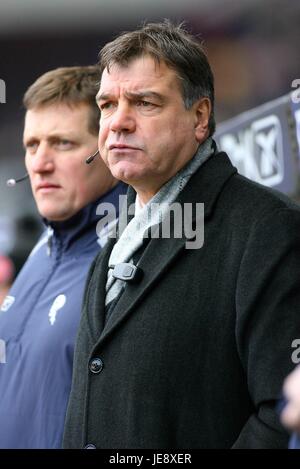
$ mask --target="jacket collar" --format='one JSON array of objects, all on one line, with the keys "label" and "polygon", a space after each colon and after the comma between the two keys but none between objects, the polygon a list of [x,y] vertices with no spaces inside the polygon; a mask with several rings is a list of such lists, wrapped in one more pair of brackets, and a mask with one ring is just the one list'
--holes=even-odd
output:
[{"label": "jacket collar", "polygon": [[[119,214],[119,196],[125,194],[128,186],[122,182],[120,182],[109,191],[94,201],[87,205],[73,216],[67,220],[60,222],[51,222],[46,219],[43,219],[44,224],[53,231],[54,244],[59,243],[64,249],[68,249],[72,243],[82,237],[89,232],[92,226],[95,227],[97,222],[103,217],[97,214],[97,208],[100,203],[111,203],[115,206],[117,218]],[[97,237],[96,230],[95,231],[95,238]]]},{"label": "jacket collar", "polygon": [[[96,311],[92,319],[95,323],[93,331],[102,331],[101,337],[94,337],[98,341],[97,346],[107,340],[112,333],[133,311],[134,306],[148,293],[153,286],[168,269],[170,265],[185,247],[186,237],[168,239],[151,239],[143,254],[138,265],[143,271],[143,278],[140,283],[127,285],[113,312],[104,327],[103,319],[104,315],[104,303],[108,260],[115,241],[111,239],[106,246],[97,266],[96,291],[96,303],[103,312],[101,315]],[[237,172],[224,152],[216,152],[208,161],[204,163],[192,177],[187,185],[183,190],[177,200],[183,203],[204,203],[204,215],[205,219],[212,215],[218,198],[228,180]],[[129,186],[128,193],[128,205],[134,202],[136,192]]]}]

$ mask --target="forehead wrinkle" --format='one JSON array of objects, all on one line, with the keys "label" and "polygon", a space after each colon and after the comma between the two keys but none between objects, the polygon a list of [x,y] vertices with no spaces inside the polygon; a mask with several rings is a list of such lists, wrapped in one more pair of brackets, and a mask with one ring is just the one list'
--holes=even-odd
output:
[{"label": "forehead wrinkle", "polygon": [[[154,91],[148,90],[133,91],[125,90],[123,95],[127,98],[135,100],[136,99],[146,98],[150,98],[152,97],[161,101],[165,100],[162,94]],[[115,97],[115,95],[112,91],[111,93],[107,92],[102,92],[104,93],[101,93],[96,96],[96,100],[97,102],[104,101],[111,99]]]},{"label": "forehead wrinkle", "polygon": [[131,65],[124,67],[114,64],[114,68],[109,70],[104,70],[100,84],[100,88],[96,96],[96,100],[98,104],[100,100],[106,101],[116,99],[116,96],[125,95],[127,98],[136,99],[143,97],[153,97],[162,101],[168,96],[168,90],[176,88],[181,92],[181,85],[176,71],[169,67],[163,63],[160,66],[156,63],[152,63],[153,67],[146,67],[146,71],[142,69],[141,74],[139,69],[135,70],[134,63],[133,64],[132,76],[130,75],[131,69]]},{"label": "forehead wrinkle", "polygon": [[138,99],[143,98],[152,97],[156,98],[160,100],[163,100],[163,95],[157,92],[145,89],[144,91],[143,89],[139,91],[126,91],[124,92],[125,96],[134,99]]}]

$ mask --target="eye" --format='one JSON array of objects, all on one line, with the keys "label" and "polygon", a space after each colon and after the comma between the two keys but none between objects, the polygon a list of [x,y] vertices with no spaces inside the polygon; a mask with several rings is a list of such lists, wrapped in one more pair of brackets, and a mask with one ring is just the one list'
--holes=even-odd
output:
[{"label": "eye", "polygon": [[30,141],[26,143],[25,143],[24,147],[26,151],[30,151],[28,152],[33,153],[37,150],[39,143],[37,141]]},{"label": "eye", "polygon": [[73,148],[74,147],[74,143],[70,141],[65,139],[61,139],[56,142],[55,145],[59,150],[68,150]]},{"label": "eye", "polygon": [[100,107],[100,111],[102,111],[110,109],[114,106],[114,103],[110,101],[105,102],[101,103],[99,107]]},{"label": "eye", "polygon": [[153,107],[156,105],[153,103],[145,100],[141,100],[137,102],[137,106],[145,108],[149,107]]}]

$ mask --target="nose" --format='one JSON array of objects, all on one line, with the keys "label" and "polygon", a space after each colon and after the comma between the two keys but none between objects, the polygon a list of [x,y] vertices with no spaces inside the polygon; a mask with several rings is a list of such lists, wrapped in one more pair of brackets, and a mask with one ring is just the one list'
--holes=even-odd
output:
[{"label": "nose", "polygon": [[30,158],[32,171],[38,173],[43,173],[52,172],[54,169],[54,162],[53,157],[51,153],[51,149],[48,147],[47,143],[43,142],[39,143],[38,147],[35,153]]},{"label": "nose", "polygon": [[119,103],[113,114],[111,118],[110,125],[110,130],[114,132],[123,132],[130,133],[134,131],[136,127],[135,117],[133,111],[128,104]]}]

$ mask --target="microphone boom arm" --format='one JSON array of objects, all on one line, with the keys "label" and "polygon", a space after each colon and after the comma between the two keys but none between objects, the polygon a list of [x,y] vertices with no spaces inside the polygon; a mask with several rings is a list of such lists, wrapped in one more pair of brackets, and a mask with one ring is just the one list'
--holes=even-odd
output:
[{"label": "microphone boom arm", "polygon": [[[26,179],[30,177],[28,176],[30,175],[26,174],[24,176],[18,179],[10,179],[6,181],[6,183],[8,187],[12,187],[16,186],[17,183],[21,182]],[[95,158],[99,153],[99,150],[97,150],[94,154],[88,157],[85,162],[88,164],[92,163]]]},{"label": "microphone boom arm", "polygon": [[11,179],[7,180],[6,184],[7,184],[8,187],[14,187],[17,183],[21,182],[26,179],[29,178],[29,175],[27,174],[22,177],[18,179]]},{"label": "microphone boom arm", "polygon": [[88,164],[92,163],[95,158],[99,153],[99,150],[97,150],[93,155],[89,156],[86,160],[86,164]]}]

